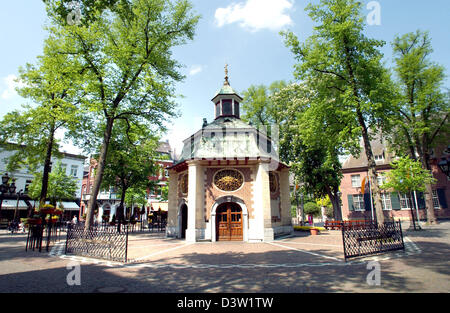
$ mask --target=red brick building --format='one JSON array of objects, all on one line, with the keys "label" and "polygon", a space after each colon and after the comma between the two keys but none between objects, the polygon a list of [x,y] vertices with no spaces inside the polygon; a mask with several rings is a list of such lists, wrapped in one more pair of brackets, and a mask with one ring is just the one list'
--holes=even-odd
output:
[{"label": "red brick building", "polygon": [[[342,194],[342,215],[344,220],[369,219],[376,216],[374,206],[372,216],[372,209],[368,173],[367,158],[363,147],[359,159],[351,156],[343,163],[343,178],[341,182],[340,190]],[[436,149],[435,154],[432,160],[432,172],[437,181],[432,187],[433,191],[433,202],[435,210],[435,214],[437,218],[450,218],[450,210],[448,206],[450,203],[450,181],[437,165],[442,156],[450,156],[450,149],[446,149]],[[382,199],[383,209],[385,217],[406,220],[411,219],[411,207],[416,217],[416,212],[415,199],[414,195],[401,194],[397,192],[382,192]],[[385,179],[385,173],[391,170],[390,164],[394,159],[394,155],[388,152],[385,143],[382,139],[377,139],[371,142],[374,156],[377,165],[378,181],[380,185]],[[424,197],[423,193],[418,192],[416,193],[419,215],[422,220],[426,220],[426,214]],[[362,193],[362,183],[365,182],[364,193]]]},{"label": "red brick building", "polygon": [[[172,150],[168,142],[160,142],[156,151],[159,155],[158,159],[154,160],[159,168],[156,175],[149,177],[149,180],[157,182],[157,187],[153,191],[148,190],[148,194],[147,196],[149,203],[146,209],[149,211],[152,206],[151,202],[160,202],[161,188],[167,184],[168,178],[168,174],[166,168],[173,165],[173,161]],[[120,194],[112,187],[108,190],[100,191],[97,197],[98,211],[95,219],[100,222],[104,215],[109,216],[110,221],[120,203]],[[95,159],[91,158],[88,165],[84,167],[84,174],[82,182],[81,197],[80,214],[79,218],[81,218],[85,213],[88,203],[95,176],[95,169],[97,166],[97,162]]]}]

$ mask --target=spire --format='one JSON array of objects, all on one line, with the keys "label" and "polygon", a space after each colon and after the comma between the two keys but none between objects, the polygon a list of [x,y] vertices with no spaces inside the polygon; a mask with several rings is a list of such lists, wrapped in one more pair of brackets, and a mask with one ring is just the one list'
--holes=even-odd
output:
[{"label": "spire", "polygon": [[229,85],[228,76],[228,64],[225,64],[225,80],[224,85]]}]

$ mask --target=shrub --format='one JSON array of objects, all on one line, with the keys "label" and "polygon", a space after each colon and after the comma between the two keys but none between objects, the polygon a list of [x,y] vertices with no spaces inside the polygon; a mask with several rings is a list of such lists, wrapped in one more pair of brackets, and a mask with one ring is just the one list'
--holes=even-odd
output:
[{"label": "shrub", "polygon": [[305,214],[312,215],[315,217],[320,216],[321,216],[321,210],[319,206],[316,203],[312,202],[306,202],[304,206],[304,210]]}]

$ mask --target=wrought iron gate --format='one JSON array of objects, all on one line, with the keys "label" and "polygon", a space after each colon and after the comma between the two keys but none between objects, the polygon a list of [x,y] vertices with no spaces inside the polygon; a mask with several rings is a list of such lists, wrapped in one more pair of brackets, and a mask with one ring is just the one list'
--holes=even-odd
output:
[{"label": "wrought iron gate", "polygon": [[122,262],[127,262],[128,230],[127,226],[124,232],[117,232],[116,229],[100,229],[93,227],[86,231],[83,225],[78,226],[68,225],[65,254],[71,254],[98,258]]},{"label": "wrought iron gate", "polygon": [[342,234],[345,260],[351,258],[374,254],[390,251],[401,250],[405,250],[402,231],[400,221],[396,222],[388,222],[381,225],[374,223],[366,224],[364,227],[356,228],[349,227],[344,225],[342,229]]}]

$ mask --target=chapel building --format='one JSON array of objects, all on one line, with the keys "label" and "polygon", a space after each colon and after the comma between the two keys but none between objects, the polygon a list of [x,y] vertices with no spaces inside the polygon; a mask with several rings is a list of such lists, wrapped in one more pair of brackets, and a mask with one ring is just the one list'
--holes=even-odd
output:
[{"label": "chapel building", "polygon": [[277,142],[269,136],[265,130],[258,129],[240,119],[240,104],[243,100],[229,85],[227,69],[225,69],[225,83],[212,99],[215,116],[215,120],[208,124],[205,118],[202,128],[185,140],[183,150],[179,160],[172,166],[168,168],[169,174],[168,219],[166,234],[169,237],[185,238],[187,242],[206,241],[236,241],[253,242],[272,241],[276,236],[292,233],[293,229],[291,219],[290,206],[289,167],[280,162],[275,150]]}]

